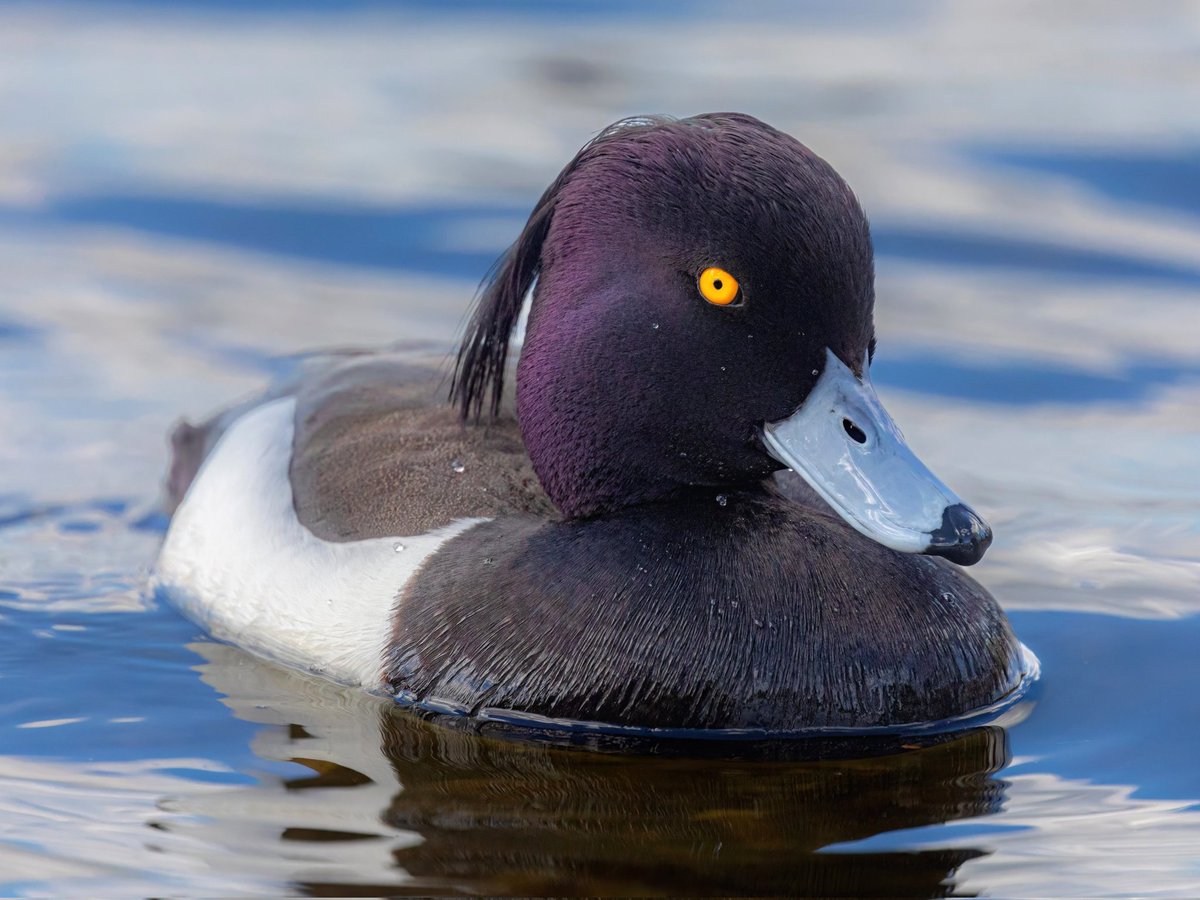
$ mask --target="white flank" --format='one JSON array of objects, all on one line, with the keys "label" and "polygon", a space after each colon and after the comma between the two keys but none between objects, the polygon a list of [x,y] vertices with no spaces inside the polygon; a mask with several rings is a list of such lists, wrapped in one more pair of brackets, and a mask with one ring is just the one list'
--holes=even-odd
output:
[{"label": "white flank", "polygon": [[289,477],[295,400],[287,397],[253,409],[230,426],[206,460],[171,522],[157,565],[155,581],[182,610],[216,636],[267,657],[312,670],[344,683],[376,688],[382,683],[384,649],[390,637],[395,598],[423,561],[449,539],[486,519],[464,519],[427,534],[341,543],[321,540],[304,527],[296,516]]}]

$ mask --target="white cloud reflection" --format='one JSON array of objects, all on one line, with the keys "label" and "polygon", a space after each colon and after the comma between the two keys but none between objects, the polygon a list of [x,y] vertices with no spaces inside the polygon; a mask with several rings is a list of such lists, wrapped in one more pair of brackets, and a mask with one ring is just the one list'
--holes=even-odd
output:
[{"label": "white cloud reflection", "polygon": [[184,897],[263,894],[272,881],[260,879],[244,869],[225,873],[210,854],[188,853],[189,839],[174,832],[189,817],[162,809],[163,797],[196,796],[229,788],[168,773],[173,769],[214,770],[214,762],[203,759],[143,759],[127,762],[86,762],[0,756],[0,819],[5,827],[0,835],[0,884],[21,886],[19,897],[96,897],[167,894]]}]

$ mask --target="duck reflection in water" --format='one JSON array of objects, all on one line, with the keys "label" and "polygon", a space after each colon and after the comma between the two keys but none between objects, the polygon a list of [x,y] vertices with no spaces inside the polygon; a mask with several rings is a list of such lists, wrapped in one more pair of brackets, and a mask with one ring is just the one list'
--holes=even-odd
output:
[{"label": "duck reflection in water", "polygon": [[552,894],[706,893],[865,896],[941,896],[958,865],[983,853],[975,849],[939,849],[915,853],[821,853],[821,848],[888,830],[915,827],[998,810],[1004,784],[991,776],[1008,761],[1005,731],[996,727],[981,728],[944,743],[907,753],[840,762],[727,762],[699,759],[638,759],[480,738],[414,722],[411,716],[395,713],[382,716],[383,747],[402,785],[385,814],[388,823],[420,833],[426,841],[396,853],[397,862],[426,885],[449,889],[464,882],[485,893]]},{"label": "duck reflection in water", "polygon": [[1001,726],[980,727],[919,749],[844,760],[712,759],[603,753],[481,736],[425,722],[385,700],[257,661],[235,648],[205,642],[194,646],[209,660],[201,672],[240,718],[271,725],[259,731],[253,744],[259,756],[302,763],[309,771],[304,776],[261,782],[200,811],[228,820],[226,805],[235,805],[243,822],[254,808],[277,827],[281,795],[287,797],[289,821],[280,828],[253,828],[265,847],[228,833],[228,821],[217,839],[247,852],[306,862],[283,863],[277,872],[292,888],[314,896],[382,894],[758,894],[914,897],[949,896],[958,866],[988,851],[970,846],[898,852],[822,852],[824,848],[885,832],[986,815],[1001,809],[1006,784],[994,776],[1009,760],[1007,733]]}]

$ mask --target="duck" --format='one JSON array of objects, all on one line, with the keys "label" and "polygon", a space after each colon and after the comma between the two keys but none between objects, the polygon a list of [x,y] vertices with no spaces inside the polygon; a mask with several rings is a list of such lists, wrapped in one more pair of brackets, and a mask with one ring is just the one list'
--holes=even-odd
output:
[{"label": "duck", "polygon": [[214,636],[270,659],[389,697],[424,715],[468,723],[680,735],[781,735],[917,727],[994,709],[1019,692],[1029,666],[998,601],[963,570],[983,558],[992,529],[911,451],[871,385],[875,349],[873,249],[867,217],[849,186],[827,162],[795,138],[747,114],[622,119],[590,139],[549,185],[478,294],[449,378],[438,357],[403,348],[311,355],[259,396],[174,432],[167,490],[173,510],[154,572],[155,589]]}]

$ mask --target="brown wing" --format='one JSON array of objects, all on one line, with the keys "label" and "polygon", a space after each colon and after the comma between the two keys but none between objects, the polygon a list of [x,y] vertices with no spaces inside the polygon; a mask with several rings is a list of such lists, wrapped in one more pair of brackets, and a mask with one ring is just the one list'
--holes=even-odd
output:
[{"label": "brown wing", "polygon": [[297,390],[296,428],[291,475],[296,510],[301,522],[319,537],[332,542],[420,534],[462,518],[527,513],[553,517],[556,511],[541,487],[526,454],[515,419],[509,410],[488,425],[464,425],[445,400],[447,384],[437,368],[413,363],[390,353],[347,358],[303,382]]}]

